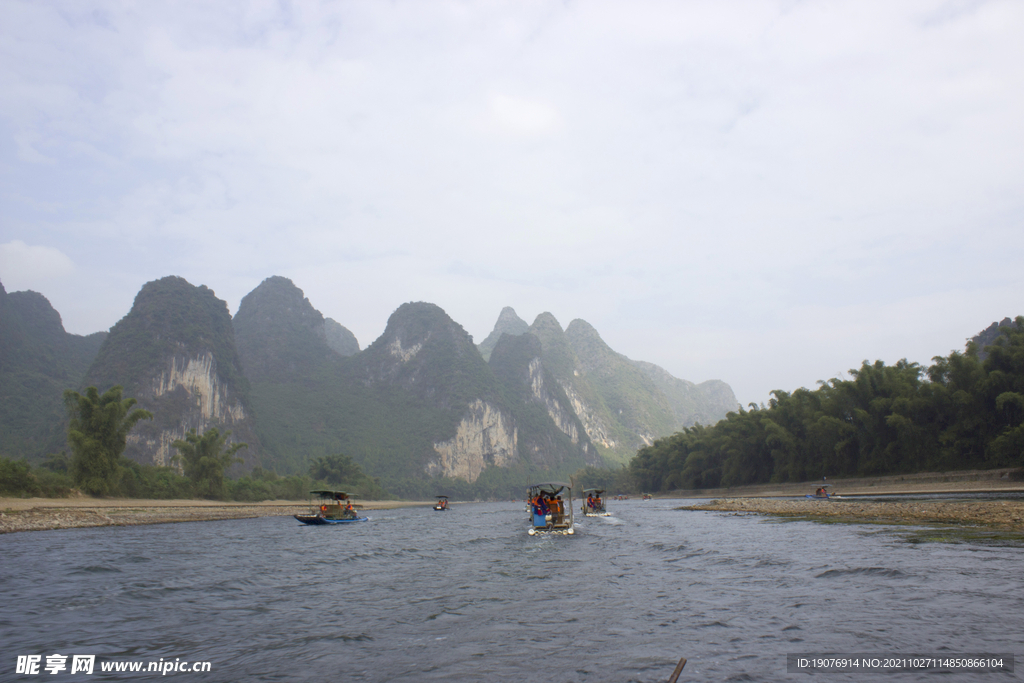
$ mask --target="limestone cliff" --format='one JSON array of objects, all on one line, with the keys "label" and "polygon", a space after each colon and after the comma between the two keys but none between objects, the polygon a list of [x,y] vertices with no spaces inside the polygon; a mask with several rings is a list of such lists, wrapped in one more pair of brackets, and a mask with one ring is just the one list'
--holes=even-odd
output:
[{"label": "limestone cliff", "polygon": [[566,409],[555,397],[545,384],[545,374],[543,370],[543,363],[539,357],[535,357],[529,362],[528,367],[530,378],[530,386],[533,397],[544,405],[549,416],[558,429],[568,436],[572,444],[579,444],[583,437],[581,433],[579,421],[576,414]]},{"label": "limestone cliff", "polygon": [[494,406],[481,400],[477,400],[468,406],[467,414],[458,425],[455,438],[433,445],[438,457],[428,463],[425,469],[428,475],[463,479],[474,483],[488,465],[506,467],[516,459],[518,446],[516,429],[511,419]]},{"label": "limestone cliff", "polygon": [[570,474],[582,466],[600,464],[601,460],[565,393],[542,361],[542,345],[534,334],[512,335],[504,334],[493,349],[489,365],[513,402],[517,418],[520,449],[533,472],[548,471]]},{"label": "limestone cliff", "polygon": [[[546,386],[556,386],[581,429],[609,464],[626,462],[642,447],[694,423],[714,424],[737,405],[731,390],[725,383],[715,380],[699,385],[675,378],[657,366],[632,360],[608,347],[594,328],[583,320],[573,320],[565,331],[551,313],[541,313],[527,329],[511,308],[505,308],[493,331],[481,346],[482,352],[497,339],[532,335],[540,340],[542,349],[538,356],[538,365],[531,366],[536,379],[541,365],[550,377]],[[569,436],[572,432],[564,415],[549,410],[550,418]]]},{"label": "limestone cliff", "polygon": [[231,442],[245,442],[249,447],[239,452],[246,470],[259,462],[261,447],[247,402],[248,382],[241,373],[230,316],[225,302],[204,286],[195,287],[180,277],[169,277],[143,285],[130,312],[112,328],[88,372],[84,386],[94,385],[102,392],[115,385],[124,386],[124,396],[137,399],[139,407],[154,413],[154,419],[139,422],[130,434],[125,456],[142,463],[167,465],[176,452],[170,444],[193,429],[200,433],[211,427],[232,432]]},{"label": "limestone cliff", "polygon": [[234,435],[241,431],[249,431],[246,411],[238,399],[230,395],[227,384],[217,376],[215,355],[209,351],[192,358],[183,355],[169,357],[166,369],[152,380],[148,392],[143,392],[145,407],[155,413],[172,412],[179,417],[174,423],[154,429],[143,422],[128,436],[128,451],[141,455],[152,464],[169,465],[177,452],[171,445],[175,440],[182,439],[191,429],[201,434],[210,427],[231,430]]},{"label": "limestone cliff", "polygon": [[349,330],[336,321],[330,318],[325,318],[324,323],[325,341],[330,348],[342,356],[351,356],[359,352],[360,349],[359,344],[354,334]]}]

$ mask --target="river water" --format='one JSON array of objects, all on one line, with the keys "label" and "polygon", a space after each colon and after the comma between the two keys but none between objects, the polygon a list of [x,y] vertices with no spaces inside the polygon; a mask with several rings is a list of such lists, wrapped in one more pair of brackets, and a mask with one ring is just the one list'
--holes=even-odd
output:
[{"label": "river water", "polygon": [[[1024,626],[1024,547],[1004,541],[921,542],[914,529],[775,520],[749,515],[674,510],[679,501],[609,501],[610,518],[579,518],[574,537],[529,537],[523,503],[456,504],[445,514],[422,508],[370,511],[370,523],[307,528],[289,517],[20,533],[0,536],[0,680],[142,680],[155,674],[100,673],[102,661],[209,661],[210,673],[168,673],[171,678],[214,681],[667,681],[680,657],[688,660],[679,681],[809,680],[807,673],[787,673],[787,653],[930,654],[1020,653]],[[97,655],[94,674],[15,675],[16,655]],[[936,673],[814,673],[817,680],[932,680]],[[945,680],[1017,680],[1020,673],[946,674]]]}]

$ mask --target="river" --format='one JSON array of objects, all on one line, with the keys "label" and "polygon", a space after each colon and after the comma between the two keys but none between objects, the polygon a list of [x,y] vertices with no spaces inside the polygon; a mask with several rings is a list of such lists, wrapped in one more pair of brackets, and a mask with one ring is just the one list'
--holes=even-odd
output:
[{"label": "river", "polygon": [[[609,501],[612,517],[579,519],[575,537],[529,537],[523,503],[454,504],[448,513],[421,508],[369,511],[370,523],[307,528],[289,517],[18,533],[0,537],[0,640],[3,651],[0,680],[143,680],[155,674],[101,673],[101,661],[209,661],[210,672],[167,674],[196,681],[607,681],[665,682],[682,656],[688,659],[679,681],[747,681],[808,680],[806,673],[787,673],[788,653],[931,654],[1019,653],[1024,626],[1024,548],[1010,541],[922,542],[912,528],[781,521],[749,515],[677,511],[678,501]],[[94,674],[16,675],[16,656],[96,655]],[[814,673],[816,680],[933,680],[935,673]],[[989,681],[1018,680],[1018,672],[970,675]]]}]

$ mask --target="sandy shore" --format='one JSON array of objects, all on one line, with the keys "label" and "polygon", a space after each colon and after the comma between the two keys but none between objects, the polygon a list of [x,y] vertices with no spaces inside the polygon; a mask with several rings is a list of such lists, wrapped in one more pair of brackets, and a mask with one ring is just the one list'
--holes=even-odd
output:
[{"label": "sandy shore", "polygon": [[817,500],[785,500],[766,498],[727,498],[679,508],[683,510],[746,512],[799,518],[879,524],[933,524],[980,527],[1016,532],[1024,532],[1024,501],[892,501],[880,502],[851,499]]},{"label": "sandy shore", "polygon": [[821,482],[767,485],[684,492],[674,497],[713,498],[710,502],[686,506],[681,510],[727,511],[764,514],[788,517],[881,524],[932,524],[976,527],[1024,533],[1024,500],[899,500],[885,501],[862,499],[857,496],[878,496],[896,494],[1016,493],[1024,491],[1020,470],[1004,470],[970,471],[905,475],[858,479],[838,479],[827,481],[840,498],[825,500],[799,498],[813,492]]},{"label": "sandy shore", "polygon": [[[831,490],[845,496],[858,496],[900,494],[922,494],[972,492],[1024,492],[1024,473],[1019,469],[1000,469],[994,470],[964,471],[883,476],[879,477],[829,479],[825,482],[831,486]],[[823,481],[817,480],[803,483],[765,484],[727,488],[687,490],[682,490],[654,496],[658,498],[713,498],[788,497],[812,494]]]},{"label": "sandy shore", "polygon": [[[123,526],[179,522],[250,518],[269,516],[288,516],[309,511],[308,501],[268,501],[257,503],[227,503],[214,501],[184,500],[97,499],[85,497],[63,499],[24,498],[0,498],[0,533],[105,526]],[[356,506],[365,510],[386,509],[408,506],[429,506],[434,502],[402,501],[355,501]]]}]

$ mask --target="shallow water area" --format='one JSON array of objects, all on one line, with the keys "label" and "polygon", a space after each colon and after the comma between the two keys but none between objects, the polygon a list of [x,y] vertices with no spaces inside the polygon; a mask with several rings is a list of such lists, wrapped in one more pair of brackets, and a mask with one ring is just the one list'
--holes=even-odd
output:
[{"label": "shallow water area", "polygon": [[[187,674],[194,680],[364,680],[667,681],[680,656],[689,660],[679,680],[806,680],[805,674],[787,674],[787,653],[957,654],[1014,652],[1024,628],[1024,549],[1014,544],[909,542],[908,529],[793,521],[781,525],[761,516],[675,510],[679,501],[609,501],[610,518],[577,518],[577,535],[529,537],[523,503],[458,504],[443,514],[424,507],[373,511],[367,524],[308,528],[287,517],[7,534],[2,545],[0,631],[5,653],[0,680],[30,680],[12,672],[18,654],[97,654],[97,671],[92,676],[60,674],[60,679],[125,680],[133,674],[101,674],[99,661],[166,660],[211,661],[211,674]],[[816,674],[831,680],[894,680],[894,674]],[[923,680],[927,673],[900,673],[895,680]],[[986,675],[985,680],[1017,679],[1006,673]]]}]

